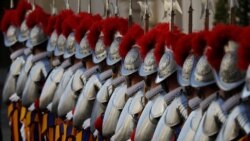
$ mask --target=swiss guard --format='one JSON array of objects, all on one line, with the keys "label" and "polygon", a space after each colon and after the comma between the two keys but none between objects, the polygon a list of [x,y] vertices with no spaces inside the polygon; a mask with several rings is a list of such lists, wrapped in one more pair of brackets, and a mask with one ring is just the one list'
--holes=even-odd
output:
[{"label": "swiss guard", "polygon": [[[5,84],[3,90],[3,102],[7,104],[8,106],[8,110],[9,124],[10,122],[12,136],[11,137],[12,140],[17,141],[21,140],[21,132],[19,131],[21,128],[21,123],[19,120],[21,113],[21,107],[20,98],[22,93],[18,93],[17,90],[18,78],[22,71],[30,51],[26,51],[25,46],[21,40],[20,41],[20,36],[22,32],[22,23],[25,18],[27,12],[31,9],[31,5],[25,1],[20,1],[17,6],[16,9],[6,10],[4,14],[3,18],[1,22],[1,29],[4,35],[4,41],[5,47],[7,47],[10,49],[11,53],[10,59],[12,60],[12,63],[10,67],[10,71],[5,82]],[[13,1],[10,2],[13,4]]]},{"label": "swiss guard", "polygon": [[108,0],[104,0],[105,12],[103,17],[92,13],[92,1],[88,0],[88,12],[81,11],[81,0],[77,0],[77,10],[70,9],[69,0],[65,0],[65,9],[57,11],[56,0],[53,0],[50,15],[32,1],[21,0],[13,10],[13,1],[11,1],[11,9],[5,11],[1,24],[1,29],[3,33],[5,47],[10,48],[12,64],[3,89],[3,101],[8,107],[8,117],[13,141],[102,141],[106,140],[117,141],[201,141],[230,141],[235,140],[244,141],[249,140],[250,128],[250,102],[249,98],[250,92],[250,41],[249,37],[250,27],[240,27],[235,24],[234,9],[237,4],[237,0],[231,0],[229,4],[230,18],[230,24],[218,24],[209,30],[209,12],[214,8],[211,0],[202,1],[202,14],[205,18],[205,30],[192,32],[192,1],[190,2],[189,15],[188,33],[184,33],[174,24],[175,12],[183,13],[177,0],[163,0],[164,16],[170,22],[162,22],[150,27],[149,17],[153,15],[148,0],[137,2],[141,9],[142,26],[133,21],[132,0],[128,0],[128,18],[124,18],[119,15],[119,4],[118,0],[113,3]]}]

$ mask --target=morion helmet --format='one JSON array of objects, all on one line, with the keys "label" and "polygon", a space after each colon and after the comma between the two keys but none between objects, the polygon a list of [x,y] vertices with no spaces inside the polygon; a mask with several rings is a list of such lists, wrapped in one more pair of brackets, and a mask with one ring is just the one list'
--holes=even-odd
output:
[{"label": "morion helmet", "polygon": [[79,59],[82,59],[87,57],[91,55],[92,52],[89,44],[87,39],[89,32],[89,30],[94,23],[100,21],[102,19],[100,15],[95,15],[93,16],[87,16],[82,19],[79,26],[77,28],[75,32],[75,38],[77,42],[76,49],[75,57]]},{"label": "morion helmet", "polygon": [[192,74],[191,79],[191,86],[194,87],[202,87],[210,85],[214,83],[215,83],[215,81],[212,69],[210,65],[207,60],[207,56],[206,58],[205,53],[207,46],[207,41],[206,39],[209,34],[209,32],[207,31],[202,31],[198,33],[197,34],[193,39],[192,42],[192,48],[194,55],[196,55],[197,58],[199,58],[197,63]]},{"label": "morion helmet", "polygon": [[135,24],[128,30],[128,31],[126,35],[124,36],[119,48],[119,52],[120,56],[124,59],[122,63],[122,67],[121,72],[122,75],[127,76],[132,74],[136,72],[139,68],[141,64],[141,59],[139,50],[139,46],[135,43],[139,40],[138,39],[142,37],[144,32],[142,28],[139,25]]},{"label": "morion helmet", "polygon": [[32,48],[45,42],[46,40],[47,42],[47,37],[45,33],[45,28],[47,27],[49,15],[43,11],[43,9],[42,8],[37,6],[32,12],[28,15],[26,23],[29,29],[31,29],[29,35],[29,37],[26,43],[26,46],[30,48]]},{"label": "morion helmet", "polygon": [[239,70],[237,66],[237,61],[238,57],[237,55],[238,47],[238,43],[237,43],[241,30],[242,29],[238,27],[233,25],[217,25],[211,32],[209,36],[208,41],[209,47],[206,53],[206,55],[210,64],[213,68],[214,75],[216,79],[217,84],[220,88],[221,89],[225,91],[229,91],[237,87],[243,83],[244,81],[244,75],[245,73]]},{"label": "morion helmet", "polygon": [[192,45],[191,43],[192,39],[195,35],[194,33],[190,33],[192,34],[182,36],[177,42],[176,44],[176,48],[174,50],[174,57],[178,66],[177,71],[177,79],[180,85],[183,86],[188,86],[190,85],[191,77],[192,74],[195,66],[196,66],[197,60],[196,56],[192,53]]}]

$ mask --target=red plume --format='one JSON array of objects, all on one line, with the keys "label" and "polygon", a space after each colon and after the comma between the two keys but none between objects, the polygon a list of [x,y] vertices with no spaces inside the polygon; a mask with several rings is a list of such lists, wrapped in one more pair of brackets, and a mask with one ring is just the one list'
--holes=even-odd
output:
[{"label": "red plume", "polygon": [[28,15],[26,23],[29,29],[30,28],[34,27],[34,26],[39,24],[45,32],[46,30],[44,29],[46,29],[48,22],[49,14],[45,13],[42,8],[37,6],[33,12]]},{"label": "red plume", "polygon": [[114,36],[116,32],[117,31],[118,31],[123,35],[125,35],[128,29],[128,20],[127,20],[123,18],[115,17],[110,17],[112,18],[105,19],[103,23],[103,27],[102,31],[104,35],[104,43],[106,47],[110,46],[114,38]]},{"label": "red plume", "polygon": [[9,26],[13,24],[13,14],[17,13],[16,12],[15,10],[6,10],[2,19],[1,24],[1,28],[2,32],[6,32],[8,30]]},{"label": "red plume", "polygon": [[174,26],[174,29],[171,33],[169,30],[170,24],[168,23],[160,23],[162,24],[158,24],[155,28],[160,31],[160,37],[158,37],[157,42],[155,46],[154,55],[157,62],[159,62],[161,58],[165,51],[165,47],[167,47],[171,49],[172,49],[177,45],[175,45],[177,41],[180,37],[182,34],[177,26]]},{"label": "red plume", "polygon": [[144,32],[144,31],[139,25],[135,24],[128,30],[128,31],[124,37],[123,38],[119,47],[119,53],[122,58],[125,58],[127,54],[132,47],[134,45],[135,45],[137,40],[143,36]]},{"label": "red plume", "polygon": [[153,29],[164,31],[169,31],[169,23],[160,23],[156,25]]},{"label": "red plume", "polygon": [[78,23],[79,16],[78,18],[77,15],[73,15],[69,17],[66,17],[68,18],[64,20],[62,24],[62,33],[65,37],[69,37],[68,36],[72,31],[73,33],[73,30],[77,27]]},{"label": "red plume", "polygon": [[57,19],[55,25],[56,31],[58,35],[60,35],[62,31],[62,24],[65,19],[68,19],[66,18],[74,15],[74,12],[71,10],[64,10],[62,11],[58,14]]},{"label": "red plume", "polygon": [[177,42],[176,45],[175,49],[173,50],[174,52],[174,56],[176,63],[180,66],[182,66],[185,60],[191,52],[192,46],[191,48],[191,44],[192,38],[196,35],[192,33],[192,34],[182,36]]},{"label": "red plume", "polygon": [[103,120],[103,114],[102,114],[98,117],[97,118],[94,123],[94,127],[97,129],[100,134],[102,134],[102,130]]},{"label": "red plume", "polygon": [[17,11],[15,15],[12,16],[16,17],[14,19],[14,25],[18,27],[20,27],[22,23],[25,18],[26,14],[29,9],[30,11],[32,7],[31,4],[30,4],[25,0],[20,0],[20,1],[17,6],[16,11]]},{"label": "red plume", "polygon": [[118,31],[123,35],[125,35],[127,32],[129,27],[128,26],[128,20],[123,18],[119,18],[118,20],[118,24],[116,26],[117,31]]},{"label": "red plume", "polygon": [[159,63],[161,58],[165,51],[165,37],[161,36],[157,39],[157,42],[155,46],[156,46],[154,51],[154,55],[157,62]]},{"label": "red plume", "polygon": [[173,31],[170,31],[170,24],[168,23],[162,23],[158,25],[157,26],[156,28],[161,31],[161,35],[165,37],[165,40],[167,47],[171,48],[175,47],[175,45],[177,41],[182,34],[180,30],[177,26],[174,26],[174,27]]},{"label": "red plume", "polygon": [[95,22],[91,27],[89,31],[90,31],[87,38],[90,46],[92,49],[95,49],[96,44],[100,35],[102,28],[102,22],[104,21],[100,20],[102,21]]},{"label": "red plume", "polygon": [[45,31],[47,35],[49,35],[50,36],[54,30],[55,29],[55,25],[57,18],[57,16],[55,15],[51,15],[49,18],[47,28],[46,26],[46,31]]},{"label": "red plume", "polygon": [[207,40],[209,47],[206,52],[207,59],[211,66],[217,70],[219,69],[221,62],[222,59],[224,55],[224,47],[228,42],[228,41],[232,40],[237,42],[239,40],[239,36],[241,29],[241,28],[234,25],[223,25],[219,24],[215,26],[209,35]]},{"label": "red plume", "polygon": [[250,64],[250,40],[249,36],[250,30],[250,26],[249,26],[245,28],[242,32],[240,36],[241,37],[240,44],[238,51],[238,67],[242,70],[244,71],[247,70],[247,69]]},{"label": "red plume", "polygon": [[82,19],[80,24],[77,28],[75,32],[75,37],[77,42],[80,43],[82,39],[85,35],[86,32],[88,31],[92,24],[94,24],[96,22],[101,20],[102,19],[100,15],[96,15],[91,17],[89,16],[85,17]]},{"label": "red plume", "polygon": [[193,39],[192,42],[192,47],[193,53],[197,56],[202,56],[204,52],[206,47],[207,47],[207,41],[206,39],[208,35],[208,31],[201,31],[200,33],[199,31]]},{"label": "red plume", "polygon": [[137,43],[140,47],[140,51],[142,59],[143,58],[145,58],[147,54],[150,50],[154,48],[157,40],[157,38],[160,32],[159,31],[159,30],[152,29],[152,30],[147,33],[139,39]]}]

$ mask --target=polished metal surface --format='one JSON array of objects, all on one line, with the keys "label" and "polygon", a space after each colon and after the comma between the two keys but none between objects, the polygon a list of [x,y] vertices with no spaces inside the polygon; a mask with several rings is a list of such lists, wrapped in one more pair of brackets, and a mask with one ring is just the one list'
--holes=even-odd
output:
[{"label": "polished metal surface", "polygon": [[160,118],[164,112],[167,106],[164,99],[164,95],[160,93],[157,93],[146,105],[141,115],[136,128],[135,140],[144,141],[150,141],[153,136],[155,129]]},{"label": "polished metal surface", "polygon": [[218,135],[216,140],[219,141],[229,141],[237,139],[239,136],[242,129],[246,134],[249,134],[250,132],[250,123],[249,118],[250,120],[249,110],[250,110],[248,105],[244,104],[238,104],[240,105],[236,105],[229,114],[226,121],[222,127],[219,134]]},{"label": "polished metal surface", "polygon": [[170,50],[166,50],[161,59],[159,63],[158,74],[156,79],[156,83],[159,83],[166,79],[168,77],[176,71],[177,67],[176,68],[176,63],[173,56],[173,52]]},{"label": "polished metal surface", "polygon": [[156,72],[157,72],[157,63],[154,56],[154,49],[151,49],[147,54],[140,68],[139,72],[140,76],[147,76]]},{"label": "polished metal surface", "polygon": [[[209,106],[206,112],[203,116],[198,128],[196,135],[195,133],[194,141],[198,141],[202,140],[207,141],[213,140],[212,137],[214,135],[216,135],[219,131],[221,127],[219,126],[218,122],[222,124],[226,121],[226,118],[224,114],[221,109],[222,105],[225,102],[220,98],[215,101],[212,102]],[[217,119],[219,120],[214,120]]]},{"label": "polished metal surface", "polygon": [[30,71],[31,67],[32,69],[33,63],[32,61],[33,55],[29,55],[26,60],[24,66],[21,71],[19,76],[17,80],[16,88],[16,92],[19,97],[22,97],[23,91],[26,83],[28,79],[28,75]]},{"label": "polished metal surface", "polygon": [[37,25],[35,26],[31,29],[29,36],[29,39],[27,40],[26,45],[27,47],[32,48],[46,41],[47,39],[47,37],[43,31],[43,29]]},{"label": "polished metal surface", "polygon": [[80,127],[83,125],[84,121],[91,117],[92,110],[93,108],[96,97],[96,95],[99,90],[102,86],[102,84],[98,78],[97,75],[99,74],[94,74],[89,78],[82,91],[78,99],[75,107],[75,111],[73,117],[73,122],[74,126],[79,127]]},{"label": "polished metal surface", "polygon": [[138,70],[140,66],[142,61],[141,62],[141,58],[139,52],[139,48],[135,46],[136,47],[134,47],[128,52],[122,65],[122,68],[121,73],[123,76],[127,76],[137,71],[138,71]]},{"label": "polished metal surface", "polygon": [[126,140],[130,139],[130,136],[136,126],[136,125],[138,121],[138,114],[141,113],[145,105],[143,98],[144,98],[144,94],[143,91],[140,90],[137,92],[132,96],[128,99],[122,111],[117,124],[116,128],[115,133],[112,137],[112,140]]},{"label": "polished metal surface", "polygon": [[4,41],[5,47],[10,47],[16,43],[17,42],[17,38],[18,30],[15,26],[11,25],[10,25],[6,33],[4,33]]},{"label": "polished metal surface", "polygon": [[181,122],[186,120],[188,116],[187,113],[187,99],[185,95],[184,94],[183,89],[176,88],[180,91],[177,91],[176,96],[176,98],[172,101],[170,105],[168,105],[165,111],[161,117],[156,127],[155,131],[153,135],[152,140],[160,140],[158,141],[165,140],[170,140],[174,135],[175,129],[173,129],[174,126],[178,126]]},{"label": "polished metal surface", "polygon": [[104,116],[103,120],[103,124],[102,129],[104,138],[105,137],[111,137],[115,132],[116,126],[122,110],[124,108],[126,101],[126,94],[127,86],[125,83],[116,88],[115,89],[108,103]]},{"label": "polished metal surface", "polygon": [[[39,83],[41,80],[46,78],[49,72],[52,68],[51,67],[50,60],[49,62],[48,58],[45,58],[41,60],[37,60],[31,69],[29,74],[28,79],[26,83],[23,91],[22,100],[22,104],[27,107],[31,105],[35,100],[39,99],[40,95],[39,90],[41,89]],[[33,58],[34,59],[35,55]]]},{"label": "polished metal surface", "polygon": [[16,93],[16,88],[17,80],[20,74],[22,69],[23,69],[25,62],[25,56],[19,56],[21,57],[17,57],[12,63],[10,67],[10,70],[4,85],[3,90],[2,100],[5,104],[6,103],[9,101],[10,96]]},{"label": "polished metal surface", "polygon": [[[78,98],[79,92],[83,87],[84,85],[82,77],[85,71],[85,68],[81,67],[70,73],[74,75],[70,77],[66,77],[68,81],[68,84],[65,80],[66,87],[62,87],[62,90],[57,91],[62,93],[56,93],[57,100],[56,98],[54,104],[54,100],[53,98],[52,111],[57,111],[58,116],[61,117],[65,116],[69,111],[73,110],[73,108],[76,104]],[[58,102],[58,106],[57,104],[56,102]],[[58,109],[53,109],[56,108]]]},{"label": "polished metal surface", "polygon": [[119,54],[119,46],[123,36],[118,32],[116,32],[114,39],[108,50],[108,54],[107,59],[106,61],[109,66],[110,64],[110,66],[115,64],[121,60],[121,58]]}]

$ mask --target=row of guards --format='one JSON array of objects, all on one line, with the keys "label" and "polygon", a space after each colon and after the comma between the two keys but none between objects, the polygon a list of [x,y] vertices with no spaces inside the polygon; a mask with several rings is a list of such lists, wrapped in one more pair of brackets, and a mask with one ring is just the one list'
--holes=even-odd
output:
[{"label": "row of guards", "polygon": [[230,24],[217,24],[209,31],[209,17],[212,0],[202,1],[202,14],[205,18],[205,29],[197,32],[192,32],[192,1],[190,2],[189,15],[189,33],[183,33],[174,23],[175,11],[182,12],[177,0],[163,0],[164,14],[170,21],[165,23],[160,23],[149,29],[150,7],[147,0],[139,2],[142,12],[141,16],[144,22],[143,28],[139,25],[133,22],[133,8],[132,0],[129,0],[129,10],[128,18],[118,17],[119,9],[116,3],[115,14],[111,13],[109,0],[105,0],[105,16],[91,14],[91,0],[89,0],[88,12],[81,12],[81,0],[76,1],[79,5],[76,13],[71,10],[68,0],[65,5],[66,9],[57,12],[55,0],[52,0],[51,14],[47,13],[33,1],[20,0],[16,7],[11,0],[11,9],[5,11],[4,16],[1,21],[1,29],[3,33],[5,46],[10,49],[12,63],[4,87],[2,100],[8,105],[8,115],[13,141],[103,141],[151,141],[214,141],[249,140],[250,124],[250,27],[240,27],[234,24],[235,20],[234,11],[237,0],[230,0]]}]

